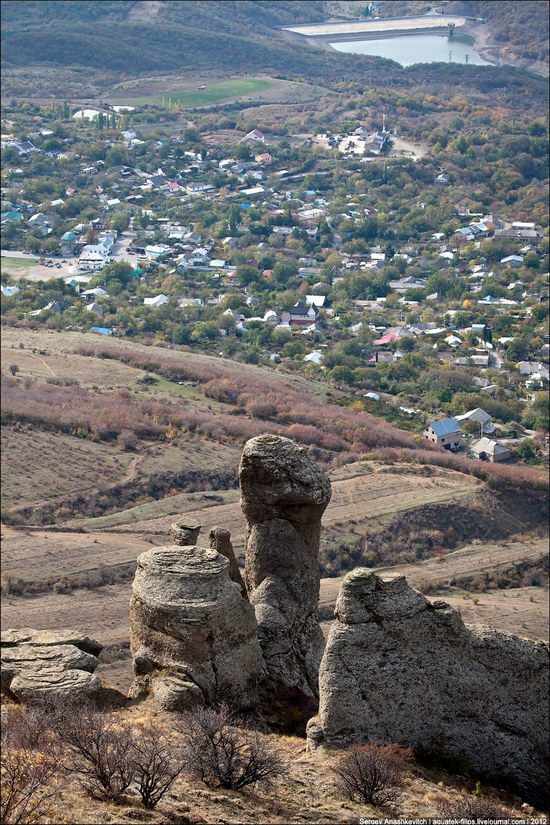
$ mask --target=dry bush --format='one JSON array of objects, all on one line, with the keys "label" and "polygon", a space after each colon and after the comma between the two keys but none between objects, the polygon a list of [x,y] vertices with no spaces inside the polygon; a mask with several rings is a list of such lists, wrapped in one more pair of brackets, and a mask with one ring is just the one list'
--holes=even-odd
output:
[{"label": "dry bush", "polygon": [[182,760],[177,758],[174,748],[167,739],[162,729],[157,725],[153,724],[138,733],[134,746],[133,759],[135,783],[143,804],[147,809],[153,809],[172,786],[183,769]]},{"label": "dry bush", "polygon": [[66,768],[74,775],[85,792],[94,799],[111,801],[117,803],[122,801],[134,778],[135,766],[133,759],[135,742],[133,731],[126,725],[119,722],[114,714],[98,710],[95,706],[88,703],[81,703],[52,708],[48,714],[48,720],[54,729],[61,743],[69,753],[70,757]]},{"label": "dry bush", "polygon": [[457,801],[450,801],[446,800],[439,805],[438,809],[442,816],[446,818],[455,819],[485,820],[486,819],[507,819],[510,815],[509,813],[496,798],[491,797],[475,796],[466,796]]},{"label": "dry bush", "polygon": [[400,801],[406,767],[412,758],[412,751],[401,748],[395,744],[381,745],[371,743],[366,745],[354,745],[340,758],[334,770],[338,789],[350,800],[377,806],[386,805]]},{"label": "dry bush", "polygon": [[40,822],[44,816],[48,816],[52,801],[57,796],[64,781],[60,768],[59,750],[48,735],[47,730],[43,725],[41,715],[38,711],[31,709],[27,711],[18,707],[4,710],[2,714],[1,734],[0,801],[0,821],[6,825],[23,825]]},{"label": "dry bush", "polygon": [[222,787],[235,790],[241,790],[246,787],[260,785],[268,788],[275,779],[285,774],[287,769],[286,764],[272,745],[263,740],[258,732],[243,726],[242,720],[234,717],[226,706],[222,705],[219,710],[208,708],[200,708],[192,712],[185,713],[182,720],[177,726],[177,730],[184,735],[184,740],[182,756],[188,773],[204,782],[209,787]]}]

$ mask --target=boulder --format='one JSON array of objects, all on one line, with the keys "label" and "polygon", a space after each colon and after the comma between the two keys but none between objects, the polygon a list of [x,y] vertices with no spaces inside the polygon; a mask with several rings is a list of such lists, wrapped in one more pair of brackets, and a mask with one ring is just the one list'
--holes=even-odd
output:
[{"label": "boulder", "polygon": [[85,670],[73,669],[66,669],[62,664],[50,664],[35,668],[22,670],[12,679],[9,690],[19,701],[27,703],[38,703],[48,700],[82,701],[91,700],[97,697],[101,689],[101,681],[97,676]]},{"label": "boulder", "polygon": [[182,517],[170,526],[170,534],[174,544],[181,546],[195,545],[202,526],[199,522]]},{"label": "boulder", "polygon": [[231,541],[230,532],[222,527],[215,527],[210,530],[209,535],[210,548],[225,556],[229,561],[229,574],[231,579],[240,587],[243,598],[248,599],[248,596],[245,584],[240,572]]},{"label": "boulder", "polygon": [[80,633],[66,630],[58,631],[42,631],[26,628],[22,629],[9,629],[2,632],[0,652],[1,662],[1,689],[9,695],[24,701],[36,701],[44,699],[70,698],[74,699],[89,698],[96,695],[101,686],[100,679],[91,675],[100,662],[95,654],[101,652],[103,645]]},{"label": "boulder", "polygon": [[38,630],[27,628],[22,629],[10,629],[3,631],[0,635],[0,645],[2,649],[25,643],[37,646],[62,645],[73,645],[81,650],[97,657],[103,648],[102,644],[84,634],[71,630],[52,631],[48,630]]},{"label": "boulder", "polygon": [[285,438],[265,434],[246,442],[240,465],[241,505],[248,524],[245,566],[245,581],[251,603],[254,607],[267,671],[261,685],[261,705],[267,722],[284,730],[299,731],[318,706],[318,672],[324,644],[317,616],[320,576],[318,556],[322,515],[330,499],[331,489],[329,477],[314,464],[308,451]]},{"label": "boulder", "polygon": [[523,793],[536,797],[535,787],[541,783],[548,754],[548,709],[549,651],[547,643],[525,640],[486,627],[466,628],[457,610],[442,601],[431,602],[408,585],[404,576],[387,581],[365,569],[357,569],[344,578],[335,608],[336,619],[330,631],[320,671],[320,703],[318,716],[308,723],[308,742],[310,750],[320,746],[345,747],[353,743],[392,742],[417,749],[444,748],[466,760],[478,774],[510,778]]},{"label": "boulder", "polygon": [[236,709],[252,708],[257,701],[257,685],[263,665],[253,609],[242,597],[239,587],[229,577],[229,560],[214,550],[195,546],[170,545],[151,549],[138,558],[130,607],[131,647],[134,657],[135,680],[131,692],[132,696],[151,695],[167,710],[180,710],[198,704],[214,705],[223,701]]}]

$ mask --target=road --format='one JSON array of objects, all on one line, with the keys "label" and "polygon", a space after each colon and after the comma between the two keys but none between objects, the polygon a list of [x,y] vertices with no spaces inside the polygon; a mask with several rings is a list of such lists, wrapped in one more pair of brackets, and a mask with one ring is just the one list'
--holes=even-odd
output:
[{"label": "road", "polygon": [[40,256],[38,255],[22,251],[5,250],[3,248],[0,252],[0,257],[8,257],[27,260],[34,260],[38,261]]}]

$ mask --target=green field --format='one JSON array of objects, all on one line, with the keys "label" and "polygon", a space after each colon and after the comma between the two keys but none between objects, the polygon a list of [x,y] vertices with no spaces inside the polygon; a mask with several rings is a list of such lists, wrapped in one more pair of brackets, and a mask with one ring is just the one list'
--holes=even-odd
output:
[{"label": "green field", "polygon": [[185,107],[193,107],[206,105],[228,99],[249,95],[256,92],[270,89],[274,84],[273,80],[257,79],[230,80],[209,85],[204,89],[167,89],[162,94],[152,93],[143,96],[111,99],[109,103],[116,105],[163,105],[168,105],[169,101],[180,104]]},{"label": "green field", "polygon": [[0,259],[0,266],[4,269],[10,270],[17,269],[24,269],[39,265],[39,258],[30,258],[24,259],[2,256]]}]

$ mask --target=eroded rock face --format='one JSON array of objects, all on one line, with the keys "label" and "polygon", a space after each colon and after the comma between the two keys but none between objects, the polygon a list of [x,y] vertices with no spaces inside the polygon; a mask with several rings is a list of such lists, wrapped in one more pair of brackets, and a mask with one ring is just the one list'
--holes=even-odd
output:
[{"label": "eroded rock face", "polygon": [[200,523],[183,517],[171,525],[170,530],[170,534],[174,544],[184,546],[195,545],[202,526]]},{"label": "eroded rock face", "polygon": [[469,761],[477,772],[512,777],[527,794],[533,795],[533,784],[540,782],[548,752],[548,710],[549,649],[546,643],[521,639],[489,628],[467,629],[457,611],[443,601],[429,602],[422,594],[410,588],[403,576],[387,582],[366,569],[358,569],[345,576],[335,609],[336,620],[331,629],[321,666],[319,715],[308,723],[308,742],[311,749],[325,745],[340,747],[359,742],[394,742],[408,747],[431,747],[438,740]]},{"label": "eroded rock face", "polygon": [[324,644],[317,616],[320,577],[318,559],[321,518],[332,494],[328,476],[315,465],[307,451],[286,438],[266,435],[249,440],[245,446],[240,465],[241,505],[248,524],[245,570],[245,581],[251,603],[254,607],[266,668],[266,675],[261,686],[262,709],[268,722],[288,729],[299,729],[316,709],[318,696],[318,672]]},{"label": "eroded rock face", "polygon": [[210,548],[225,556],[229,561],[229,574],[231,579],[240,587],[243,598],[248,600],[248,596],[245,584],[240,572],[231,541],[230,532],[224,528],[219,527],[215,527],[210,530],[209,535]]},{"label": "eroded rock face", "polygon": [[77,700],[95,698],[101,689],[101,681],[93,673],[99,663],[97,656],[103,648],[100,643],[82,634],[72,631],[42,631],[26,628],[24,629],[3,631],[1,638],[1,682],[2,690],[23,702],[36,702],[48,699],[66,699]]},{"label": "eroded rock face", "polygon": [[215,704],[222,701],[237,709],[253,708],[257,700],[257,686],[262,666],[261,648],[256,636],[256,624],[252,607],[242,598],[239,587],[229,578],[229,560],[214,550],[193,546],[170,545],[149,550],[139,557],[130,606],[131,648],[134,655],[134,671],[136,676],[131,695],[136,696],[150,694],[167,710],[180,710],[198,704]]}]

